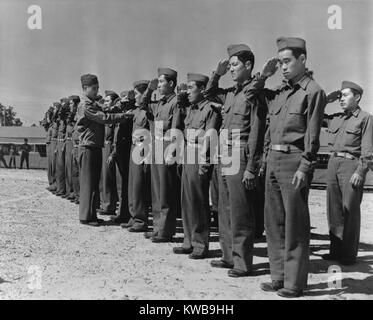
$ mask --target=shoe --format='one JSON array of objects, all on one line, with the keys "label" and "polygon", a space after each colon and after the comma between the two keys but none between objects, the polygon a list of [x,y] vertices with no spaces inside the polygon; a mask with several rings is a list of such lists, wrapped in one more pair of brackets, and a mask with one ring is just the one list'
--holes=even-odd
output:
[{"label": "shoe", "polygon": [[283,288],[282,288],[277,291],[277,293],[278,295],[285,298],[295,298],[299,297],[303,295],[303,291],[301,290],[294,290]]},{"label": "shoe", "polygon": [[60,197],[62,198],[68,198],[68,196],[69,195],[65,194]]},{"label": "shoe", "polygon": [[272,280],[272,282],[265,282],[260,284],[260,288],[264,291],[269,292],[275,292],[284,287],[284,285],[283,281],[277,280]]},{"label": "shoe", "polygon": [[152,242],[155,243],[163,243],[172,242],[172,237],[165,237],[153,236],[151,239]]},{"label": "shoe", "polygon": [[223,268],[232,269],[234,267],[233,264],[230,264],[222,260],[212,260],[210,263],[211,266],[215,268]]},{"label": "shoe", "polygon": [[75,196],[74,195],[70,195],[66,198],[69,200],[75,200]]},{"label": "shoe", "polygon": [[191,254],[193,252],[193,248],[192,247],[188,248],[180,247],[174,247],[173,249],[173,253],[176,254]]},{"label": "shoe", "polygon": [[200,260],[198,259],[203,259],[207,258],[207,255],[208,251],[206,250],[201,251],[203,252],[192,252],[189,256],[188,255],[189,259]]},{"label": "shoe", "polygon": [[[129,221],[125,223],[121,223],[120,226],[123,228],[131,228],[133,225],[133,223]],[[148,230],[143,230],[146,231]]]},{"label": "shoe", "polygon": [[110,221],[116,224],[120,224],[120,225],[124,223],[123,219],[121,218],[123,217],[117,216],[111,216],[110,219]]},{"label": "shoe", "polygon": [[65,193],[56,193],[56,196],[62,197],[64,194]]},{"label": "shoe", "polygon": [[145,232],[149,229],[148,228],[147,226],[139,226],[141,227],[135,226],[131,226],[130,228],[129,226],[127,230],[130,232],[135,232],[133,233],[140,232]]},{"label": "shoe", "polygon": [[325,260],[330,260],[335,261],[339,260],[339,257],[337,255],[331,254],[324,254],[323,256],[322,254],[322,259]]},{"label": "shoe", "polygon": [[111,216],[116,215],[115,212],[116,211],[106,211],[102,209],[100,209],[96,212],[100,215],[109,215]]},{"label": "shoe", "polygon": [[155,235],[156,237],[156,233],[151,231],[150,232],[146,232],[144,233],[144,237],[147,239],[152,239]]},{"label": "shoe", "polygon": [[232,270],[228,270],[228,276],[231,277],[236,277],[234,278],[242,277],[246,277],[250,275],[251,273],[247,271],[243,271],[238,269],[230,269]]},{"label": "shoe", "polygon": [[85,225],[97,227],[101,225],[100,224],[98,221],[88,221],[80,220],[80,223]]},{"label": "shoe", "polygon": [[79,200],[75,200],[75,204],[79,205],[80,201],[79,203]]}]

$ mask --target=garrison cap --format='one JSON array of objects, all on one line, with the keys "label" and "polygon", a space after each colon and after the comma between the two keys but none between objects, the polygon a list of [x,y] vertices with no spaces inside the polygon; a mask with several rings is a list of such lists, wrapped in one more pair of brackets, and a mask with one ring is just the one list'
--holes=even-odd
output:
[{"label": "garrison cap", "polygon": [[98,84],[98,80],[97,76],[90,74],[85,74],[81,76],[81,82],[82,86],[84,85],[91,86],[97,84]]},{"label": "garrison cap", "polygon": [[187,76],[187,82],[195,81],[198,82],[202,83],[206,85],[209,80],[209,77],[205,75],[201,74],[193,73],[188,73]]},{"label": "garrison cap", "polygon": [[174,70],[170,68],[158,68],[158,77],[162,75],[165,75],[173,78],[177,78],[177,71]]},{"label": "garrison cap", "polygon": [[342,83],[341,90],[348,88],[353,89],[360,93],[361,96],[363,93],[363,88],[357,84],[353,82],[349,81],[343,81]]},{"label": "garrison cap", "polygon": [[245,44],[233,44],[228,46],[227,50],[229,58],[230,58],[235,55],[241,52],[247,51],[248,52],[252,52],[252,51],[249,46],[248,46]]},{"label": "garrison cap", "polygon": [[61,103],[59,102],[53,102],[53,107],[57,107],[57,108],[61,107]]},{"label": "garrison cap", "polygon": [[[138,86],[142,85],[146,85],[146,86],[148,85],[150,81],[148,80],[138,80],[137,82],[136,80],[133,84],[133,87],[136,88]],[[127,93],[128,95],[128,92]]]},{"label": "garrison cap", "polygon": [[108,95],[112,96],[116,96],[117,98],[118,94],[117,93],[111,90],[105,90],[105,96],[109,96]]},{"label": "garrison cap", "polygon": [[125,90],[120,93],[120,97],[122,97],[122,98],[126,96],[128,96],[129,91],[127,90]]},{"label": "garrison cap", "polygon": [[280,51],[287,48],[299,48],[304,50],[305,52],[306,50],[306,43],[304,39],[293,37],[279,37],[276,41],[278,49],[278,51]]},{"label": "garrison cap", "polygon": [[61,104],[64,104],[70,101],[71,100],[65,97],[60,99]]},{"label": "garrison cap", "polygon": [[75,102],[75,103],[79,103],[80,101],[80,97],[77,95],[71,95],[70,97],[69,95],[69,100]]}]

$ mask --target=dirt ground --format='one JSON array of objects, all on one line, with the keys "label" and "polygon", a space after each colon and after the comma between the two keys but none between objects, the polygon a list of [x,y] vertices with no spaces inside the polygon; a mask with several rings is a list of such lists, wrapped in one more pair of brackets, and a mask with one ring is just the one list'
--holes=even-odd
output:
[{"label": "dirt ground", "polygon": [[[216,230],[211,235],[211,255],[209,259],[196,261],[172,253],[172,248],[177,243],[155,244],[143,238],[143,234],[132,234],[118,226],[108,225],[97,228],[80,225],[78,219],[78,207],[70,202],[57,197],[45,190],[47,181],[45,171],[37,170],[20,170],[0,169],[0,299],[203,299],[281,299],[276,294],[263,292],[259,288],[260,282],[269,280],[269,269],[265,240],[255,244],[254,276],[236,279],[228,277],[225,270],[210,268],[210,261],[220,253]],[[325,262],[320,257],[328,248],[324,190],[311,190],[310,204],[312,231],[309,286],[303,299],[373,299],[373,193],[365,193],[362,205],[361,243],[357,265],[346,267],[342,266],[341,282],[336,281],[337,286],[328,286],[328,280],[333,275],[327,272],[332,263]],[[183,240],[180,220],[176,242]]]}]

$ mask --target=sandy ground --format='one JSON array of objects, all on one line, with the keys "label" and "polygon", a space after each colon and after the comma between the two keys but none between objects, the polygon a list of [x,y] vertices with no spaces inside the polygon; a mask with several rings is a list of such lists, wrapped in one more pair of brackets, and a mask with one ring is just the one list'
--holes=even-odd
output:
[{"label": "sandy ground", "polygon": [[[215,299],[281,299],[275,294],[262,292],[259,288],[260,283],[269,279],[269,269],[265,241],[255,243],[254,276],[236,279],[227,277],[226,270],[211,268],[209,262],[220,254],[218,239],[215,229],[211,236],[211,257],[205,260],[193,261],[184,256],[173,255],[172,248],[176,243],[155,244],[143,238],[142,234],[131,234],[118,226],[107,225],[97,228],[90,227],[79,224],[77,206],[55,196],[45,190],[47,180],[45,172],[38,170],[12,170],[0,169],[0,299]],[[328,247],[325,208],[325,190],[312,190],[310,197],[311,220],[312,224],[311,258],[308,290],[302,299],[373,299],[373,193],[365,193],[362,207],[361,241],[358,264],[347,267],[341,266],[341,280],[337,288],[328,286],[328,280],[331,276],[327,269],[333,264],[321,260],[320,255],[327,252]],[[176,242],[182,241],[181,221],[179,225]]]}]

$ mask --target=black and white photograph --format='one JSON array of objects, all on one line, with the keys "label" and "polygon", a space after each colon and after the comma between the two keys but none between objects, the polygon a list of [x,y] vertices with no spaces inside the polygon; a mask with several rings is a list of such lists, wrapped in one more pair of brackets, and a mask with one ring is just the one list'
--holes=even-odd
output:
[{"label": "black and white photograph", "polygon": [[373,1],[366,0],[0,0],[0,300],[95,300],[138,301],[132,307],[136,319],[168,318],[223,315],[235,317],[246,313],[234,303],[251,300],[373,300],[373,74]]}]

